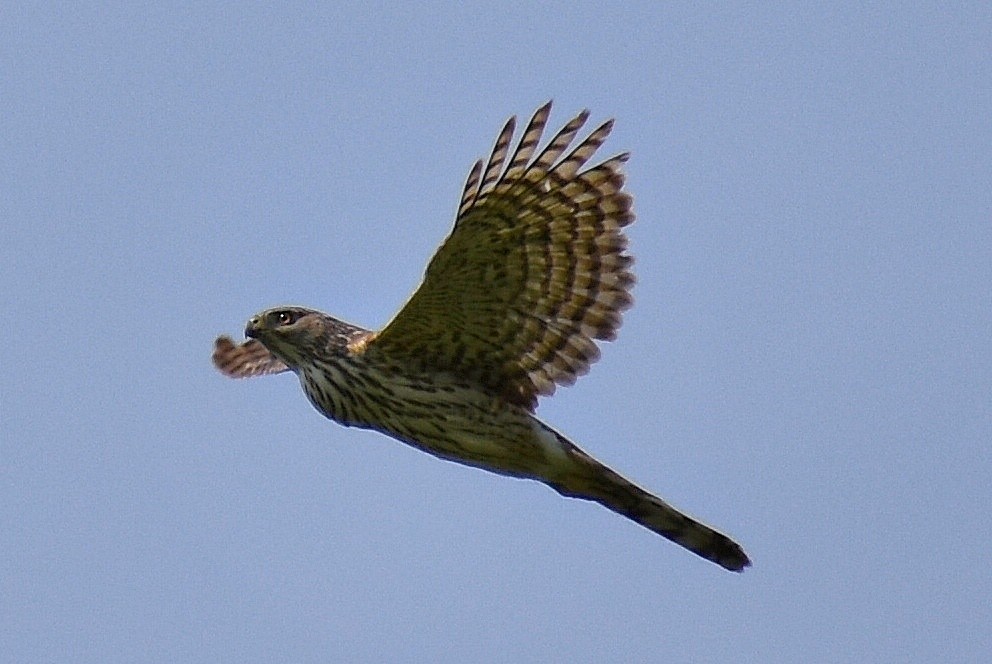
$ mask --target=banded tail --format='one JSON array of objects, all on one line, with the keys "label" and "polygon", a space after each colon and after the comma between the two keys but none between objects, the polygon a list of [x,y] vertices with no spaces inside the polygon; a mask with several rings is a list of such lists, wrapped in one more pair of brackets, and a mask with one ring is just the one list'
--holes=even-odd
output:
[{"label": "banded tail", "polygon": [[595,501],[698,555],[731,571],[740,572],[752,563],[740,546],[728,537],[682,513],[659,498],[637,486],[590,456],[555,431],[557,436],[580,466],[581,471],[547,483],[562,495]]}]

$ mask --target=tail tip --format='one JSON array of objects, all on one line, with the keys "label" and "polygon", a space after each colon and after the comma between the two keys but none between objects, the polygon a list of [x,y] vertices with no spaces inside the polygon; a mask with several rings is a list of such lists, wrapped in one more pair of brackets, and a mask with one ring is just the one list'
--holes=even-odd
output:
[{"label": "tail tip", "polygon": [[729,546],[717,552],[713,559],[713,561],[730,571],[739,573],[743,572],[746,568],[751,566],[751,561],[740,546],[728,539]]}]

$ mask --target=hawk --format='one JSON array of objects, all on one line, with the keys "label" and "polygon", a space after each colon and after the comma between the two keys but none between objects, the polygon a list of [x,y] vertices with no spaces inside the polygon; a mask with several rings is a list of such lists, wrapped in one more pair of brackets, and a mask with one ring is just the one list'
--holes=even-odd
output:
[{"label": "hawk", "polygon": [[741,571],[751,562],[736,542],[691,518],[606,467],[534,415],[539,396],[550,396],[558,385],[570,385],[599,358],[598,340],[614,340],[624,311],[631,306],[633,279],[624,228],[634,220],[631,196],[623,190],[626,152],[585,168],[612,129],[612,119],[572,146],[589,115],[584,111],[567,123],[542,150],[537,150],[551,110],[550,101],[535,112],[512,151],[515,117],[506,122],[487,161],[477,161],[467,177],[452,230],[430,261],[421,284],[394,318],[379,332],[370,331],[307,308],[288,306],[263,311],[247,321],[245,342],[237,345],[226,335],[216,339],[212,362],[225,375],[237,378],[293,371],[316,410],[342,425],[376,430],[438,457],[502,474],[541,481],[565,496],[595,501],[730,571]]}]

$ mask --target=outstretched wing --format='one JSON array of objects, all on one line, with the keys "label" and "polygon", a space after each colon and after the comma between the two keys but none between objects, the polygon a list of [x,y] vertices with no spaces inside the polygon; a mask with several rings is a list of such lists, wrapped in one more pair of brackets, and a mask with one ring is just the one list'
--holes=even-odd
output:
[{"label": "outstretched wing", "polygon": [[534,409],[538,395],[550,395],[558,385],[570,385],[600,357],[594,340],[613,340],[621,323],[621,313],[633,303],[629,290],[634,282],[623,228],[633,221],[632,198],[623,191],[624,177],[621,168],[628,154],[619,155],[581,171],[611,131],[612,120],[602,125],[566,153],[589,114],[585,110],[565,125],[537,157],[533,157],[551,110],[550,102],[536,111],[512,155],[508,158],[516,118],[507,121],[487,162],[477,161],[467,178],[453,230],[429,263],[423,282],[394,319],[368,344],[367,353],[378,353],[428,371],[446,371],[470,379],[507,401]]},{"label": "outstretched wing", "polygon": [[268,374],[273,374],[288,371],[289,367],[271,353],[262,343],[255,339],[250,339],[237,346],[229,336],[221,336],[216,339],[212,359],[217,369],[227,376],[234,378],[244,378]]}]

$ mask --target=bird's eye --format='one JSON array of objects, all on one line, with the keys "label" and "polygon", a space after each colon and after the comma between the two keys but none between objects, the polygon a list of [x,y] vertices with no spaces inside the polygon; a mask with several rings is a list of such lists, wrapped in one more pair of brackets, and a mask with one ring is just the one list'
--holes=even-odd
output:
[{"label": "bird's eye", "polygon": [[276,314],[277,320],[280,325],[289,325],[295,321],[295,316],[290,312],[285,311],[281,311]]}]

